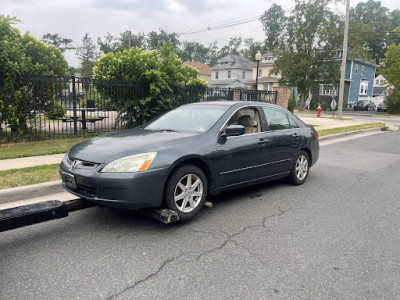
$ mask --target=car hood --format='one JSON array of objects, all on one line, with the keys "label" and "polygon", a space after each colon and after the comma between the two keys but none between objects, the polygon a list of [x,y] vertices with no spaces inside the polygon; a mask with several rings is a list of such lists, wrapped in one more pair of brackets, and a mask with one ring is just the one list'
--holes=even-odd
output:
[{"label": "car hood", "polygon": [[101,163],[113,160],[125,156],[148,152],[155,152],[172,147],[181,142],[181,141],[198,135],[194,133],[188,133],[165,131],[156,131],[140,129],[130,129],[100,137],[96,137],[82,142],[72,147],[68,153],[69,156],[77,159],[90,162]]}]

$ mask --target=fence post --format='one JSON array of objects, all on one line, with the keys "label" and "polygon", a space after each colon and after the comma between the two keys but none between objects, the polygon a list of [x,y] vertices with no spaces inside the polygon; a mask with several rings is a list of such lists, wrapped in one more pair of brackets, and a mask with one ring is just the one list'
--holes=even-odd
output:
[{"label": "fence post", "polygon": [[278,91],[275,91],[275,103],[273,104],[277,104]]},{"label": "fence post", "polygon": [[75,80],[75,76],[72,76],[72,87],[73,99],[72,97],[73,103],[73,107],[74,125],[74,135],[77,136],[77,114],[76,97],[76,93]]}]

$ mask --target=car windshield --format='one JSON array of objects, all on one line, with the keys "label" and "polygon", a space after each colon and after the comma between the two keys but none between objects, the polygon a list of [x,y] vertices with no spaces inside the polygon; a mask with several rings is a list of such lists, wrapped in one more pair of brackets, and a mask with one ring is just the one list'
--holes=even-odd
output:
[{"label": "car windshield", "polygon": [[184,106],[171,111],[167,113],[155,120],[144,126],[144,129],[151,130],[166,130],[182,132],[204,132],[210,129],[219,119],[229,107],[224,105],[191,105],[189,106]]},{"label": "car windshield", "polygon": [[370,102],[366,100],[363,100],[358,102],[360,104],[365,104]]}]

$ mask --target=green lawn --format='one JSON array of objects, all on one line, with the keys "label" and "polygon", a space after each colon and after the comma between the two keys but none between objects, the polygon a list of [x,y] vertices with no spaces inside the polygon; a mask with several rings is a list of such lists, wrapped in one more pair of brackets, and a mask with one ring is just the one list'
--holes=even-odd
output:
[{"label": "green lawn", "polygon": [[19,169],[15,169],[0,171],[0,189],[5,189],[14,187],[23,186],[45,182],[50,181],[56,180],[60,179],[59,171],[59,164],[54,164],[50,165],[45,165],[25,168]]},{"label": "green lawn", "polygon": [[350,126],[344,127],[333,128],[331,129],[317,130],[320,137],[330,135],[342,133],[366,129],[378,128],[382,128],[386,126],[386,124],[384,123],[379,122],[377,123],[370,123],[359,125]]},{"label": "green lawn", "polygon": [[44,141],[28,142],[15,143],[5,144],[0,144],[0,159],[7,159],[25,157],[41,155],[58,154],[67,152],[71,147],[79,142],[89,138],[87,137],[84,138],[72,138],[49,140]]}]

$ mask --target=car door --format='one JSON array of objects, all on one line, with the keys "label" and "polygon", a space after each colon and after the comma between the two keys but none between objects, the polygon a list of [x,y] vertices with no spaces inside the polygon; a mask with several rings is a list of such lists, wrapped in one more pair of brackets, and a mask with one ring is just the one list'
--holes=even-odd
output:
[{"label": "car door", "polygon": [[270,140],[269,147],[270,155],[273,162],[271,165],[271,172],[278,174],[284,173],[290,171],[293,164],[293,159],[303,140],[303,138],[298,124],[293,120],[291,120],[284,110],[277,107],[268,106],[264,106],[263,109],[268,126],[269,140]]},{"label": "car door", "polygon": [[246,128],[245,134],[238,136],[232,136],[218,139],[217,144],[216,151],[213,156],[212,162],[212,166],[218,177],[215,181],[218,186],[216,188],[221,189],[246,183],[268,176],[265,172],[265,165],[270,162],[268,151],[269,146],[268,133],[264,132],[260,117],[260,112],[256,107],[242,109],[234,114],[227,123],[226,125],[232,125],[239,124],[240,120],[244,119],[243,116],[250,116],[253,121],[253,129],[245,126],[250,124],[243,123]]}]

